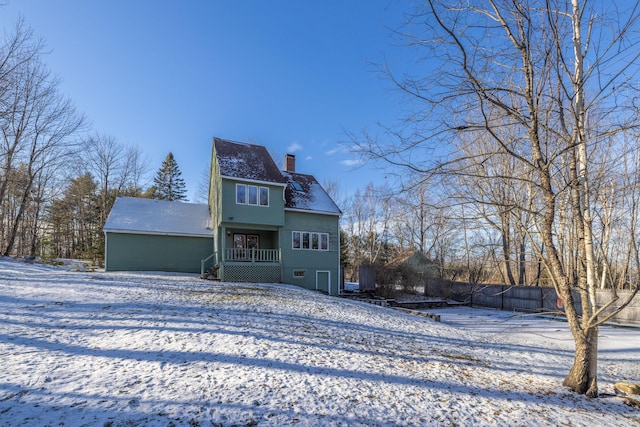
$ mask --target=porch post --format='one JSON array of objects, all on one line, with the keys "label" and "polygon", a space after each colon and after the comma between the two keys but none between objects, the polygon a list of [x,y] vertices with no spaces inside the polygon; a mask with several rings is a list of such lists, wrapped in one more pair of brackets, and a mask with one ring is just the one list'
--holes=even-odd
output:
[{"label": "porch post", "polygon": [[221,266],[226,260],[225,257],[226,247],[225,249],[226,231],[226,226],[222,226],[221,228],[222,232],[220,238],[220,243],[219,241],[220,249],[220,254],[219,254]]}]

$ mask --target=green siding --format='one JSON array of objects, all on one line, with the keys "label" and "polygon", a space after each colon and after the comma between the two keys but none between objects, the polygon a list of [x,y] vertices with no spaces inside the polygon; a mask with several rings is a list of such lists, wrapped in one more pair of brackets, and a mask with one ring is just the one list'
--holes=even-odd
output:
[{"label": "green siding", "polygon": [[[310,289],[316,289],[316,276],[318,271],[329,271],[331,289],[330,294],[338,294],[339,249],[338,216],[324,215],[303,212],[285,211],[285,226],[281,231],[283,282],[296,285]],[[329,251],[303,250],[293,250],[292,245],[292,231],[303,231],[329,233]],[[293,276],[295,270],[303,270],[306,275],[302,278]],[[324,279],[322,274],[320,280]]]},{"label": "green siding", "polygon": [[212,152],[210,178],[209,187],[209,206],[211,211],[213,228],[216,229],[222,221],[222,199],[220,196],[222,193],[222,184],[220,176],[219,166],[215,152],[215,144]]},{"label": "green siding", "polygon": [[[257,224],[262,225],[282,226],[284,223],[284,206],[283,187],[259,183],[251,183],[240,181],[226,179],[222,179],[222,212],[221,221],[226,223],[230,226],[231,223]],[[269,188],[269,207],[242,204],[236,204],[236,184],[242,184],[255,185]]]},{"label": "green siding", "polygon": [[201,268],[200,261],[211,254],[213,242],[212,238],[200,237],[166,236],[117,233],[106,233],[106,263],[105,270],[110,271],[163,271],[199,273]]}]

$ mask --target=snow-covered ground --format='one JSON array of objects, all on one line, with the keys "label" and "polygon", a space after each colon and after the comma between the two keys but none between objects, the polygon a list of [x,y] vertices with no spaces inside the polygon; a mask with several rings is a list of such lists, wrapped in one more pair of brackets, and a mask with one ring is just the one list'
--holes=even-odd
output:
[{"label": "snow-covered ground", "polygon": [[[560,385],[572,361],[572,342],[563,322],[489,310],[455,309],[434,311],[442,315],[442,323],[390,309],[324,295],[291,286],[267,284],[237,284],[203,281],[190,274],[75,272],[0,258],[0,426],[249,426],[314,425],[421,426],[438,425],[615,426],[640,425],[640,411],[624,405],[621,398],[610,395],[592,400],[568,392]],[[600,390],[613,395],[613,381],[640,381],[640,332],[634,328],[601,328]]]}]

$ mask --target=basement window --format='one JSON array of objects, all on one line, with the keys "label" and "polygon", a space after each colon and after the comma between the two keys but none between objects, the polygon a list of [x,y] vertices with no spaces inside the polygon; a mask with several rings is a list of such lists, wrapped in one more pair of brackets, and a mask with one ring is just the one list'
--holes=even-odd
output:
[{"label": "basement window", "polygon": [[305,270],[294,270],[293,273],[293,277],[296,278],[304,278],[305,276]]}]

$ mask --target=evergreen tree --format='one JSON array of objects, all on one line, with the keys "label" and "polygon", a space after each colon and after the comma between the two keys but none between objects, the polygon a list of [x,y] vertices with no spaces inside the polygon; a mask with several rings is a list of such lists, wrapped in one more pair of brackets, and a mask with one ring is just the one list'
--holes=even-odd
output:
[{"label": "evergreen tree", "polygon": [[98,184],[88,171],[81,175],[70,179],[68,184],[60,198],[54,198],[48,209],[48,221],[50,225],[49,256],[69,258],[85,258],[92,259],[104,257],[104,243],[102,229],[103,225],[100,211],[101,207]]},{"label": "evergreen tree", "polygon": [[186,194],[186,186],[184,181],[181,177],[181,173],[172,153],[170,151],[169,153],[163,162],[154,179],[153,192],[152,198],[156,199],[172,201],[184,201],[187,199]]}]

